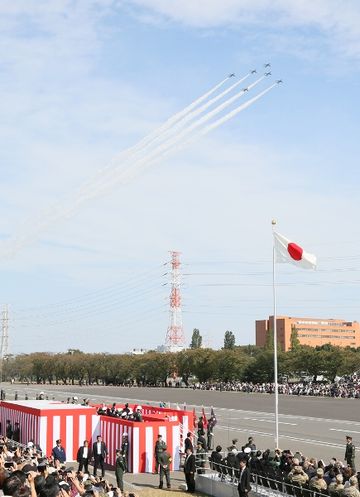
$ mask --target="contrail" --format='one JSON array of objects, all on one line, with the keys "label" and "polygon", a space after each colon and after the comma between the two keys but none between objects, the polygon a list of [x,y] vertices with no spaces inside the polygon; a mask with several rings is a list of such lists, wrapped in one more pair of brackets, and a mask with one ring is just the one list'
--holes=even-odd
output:
[{"label": "contrail", "polygon": [[234,117],[239,113],[247,108],[261,98],[273,88],[278,84],[276,82],[269,87],[264,90],[254,97],[235,109],[213,123],[211,124],[201,131],[202,137],[214,129],[215,129],[221,125]]},{"label": "contrail", "polygon": [[[159,140],[162,140],[164,136],[170,133],[179,129],[183,128],[186,123],[192,120],[225,96],[238,86],[249,77],[250,77],[251,73],[248,73],[239,80],[233,84],[228,88],[199,107],[195,110],[187,113],[179,120],[161,134],[154,138],[151,142],[151,144]],[[146,149],[147,145],[143,148]]]},{"label": "contrail", "polygon": [[[159,145],[148,155],[133,162],[131,162],[128,168],[124,168],[124,163],[110,171],[110,177],[105,178],[105,186],[103,187],[99,184],[95,184],[95,191],[91,196],[96,196],[99,189],[107,188],[107,184],[120,174],[126,174],[128,170],[140,166],[145,162],[146,162],[159,154],[165,153],[167,149],[172,147],[190,133],[211,119],[220,112],[240,98],[245,94],[245,90],[242,90],[231,97],[224,102],[213,109],[181,131],[177,133]],[[248,86],[249,91],[263,80],[266,76],[262,76],[255,81],[255,82]],[[89,190],[84,194],[89,195]]]},{"label": "contrail", "polygon": [[84,184],[84,188],[90,183],[95,180],[106,171],[113,168],[115,164],[121,160],[122,161],[132,154],[136,153],[142,148],[147,146],[160,135],[179,121],[190,112],[224,85],[231,78],[228,76],[183,109],[172,116],[164,123],[143,138],[133,146],[126,149],[112,159],[110,161],[105,167],[100,170],[89,180]]},{"label": "contrail", "polygon": [[[227,121],[231,119],[244,110],[253,104],[267,93],[278,84],[275,83],[254,97],[227,114],[213,123],[209,125],[201,130],[194,136],[172,148],[165,151],[161,154],[154,158],[148,162],[142,164],[142,170],[152,165],[167,156],[182,149],[191,143],[204,136]],[[136,170],[132,171],[132,176],[129,175],[123,179],[126,181],[128,181],[138,174],[141,168],[137,168]],[[120,176],[118,180],[121,180]]]},{"label": "contrail", "polygon": [[[125,183],[129,181],[141,171],[166,156],[174,150],[178,151],[188,144],[192,142],[197,138],[201,137],[230,119],[254,103],[274,87],[277,84],[275,83],[243,104],[208,126],[197,132],[198,133],[176,146],[182,138],[186,136],[192,131],[208,121],[216,114],[225,108],[227,101],[217,107],[170,140],[165,142],[159,146],[148,156],[133,163],[128,168],[114,170],[112,176],[108,182],[98,186],[98,189],[93,192],[88,192],[82,201],[88,200],[99,195],[113,186],[114,183]],[[265,77],[261,77],[251,85],[253,87]],[[244,92],[235,95],[238,99]],[[229,100],[234,101],[234,96]]]},{"label": "contrail", "polygon": [[[120,170],[119,167],[111,171],[111,177],[104,183],[94,182],[86,187],[84,185],[74,194],[78,195],[67,206],[59,203],[55,204],[45,213],[36,220],[31,223],[31,233],[28,232],[16,237],[15,239],[3,242],[0,256],[6,256],[13,255],[25,246],[36,240],[42,232],[46,230],[54,221],[71,216],[78,208],[84,202],[105,192],[119,182],[127,182],[142,170],[163,158],[170,153],[182,148],[191,142],[218,127],[258,100],[273,88],[277,84],[274,84],[243,104],[219,119],[204,128],[199,130],[187,140],[183,139],[191,132],[202,126],[217,114],[245,93],[243,90],[216,107],[211,111],[207,113],[184,130],[174,136],[170,140],[166,140],[158,146],[147,156],[130,164],[129,167]],[[187,107],[186,109],[193,108],[198,104],[200,99],[203,100],[206,96],[202,96]],[[228,78],[225,79],[206,94],[209,95],[223,84]],[[249,89],[253,87],[263,79],[263,76],[249,86]],[[185,109],[176,115],[184,115]],[[169,123],[173,117],[166,122]],[[143,143],[142,139],[139,143]]]}]

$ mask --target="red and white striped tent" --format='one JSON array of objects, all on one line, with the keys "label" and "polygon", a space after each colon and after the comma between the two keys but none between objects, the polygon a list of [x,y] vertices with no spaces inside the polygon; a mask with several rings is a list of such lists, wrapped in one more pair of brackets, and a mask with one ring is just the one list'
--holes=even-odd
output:
[{"label": "red and white striped tent", "polygon": [[116,449],[121,447],[122,438],[125,431],[128,435],[129,445],[128,466],[129,472],[136,473],[153,472],[155,468],[154,450],[158,435],[161,434],[163,439],[167,445],[167,450],[172,457],[171,470],[178,470],[180,465],[180,426],[178,421],[170,421],[163,419],[152,419],[144,415],[144,422],[140,423],[106,416],[101,416],[100,429],[103,439],[109,451],[109,464],[114,465]]},{"label": "red and white striped tent", "polygon": [[19,422],[20,428],[20,442],[26,444],[31,440],[36,444],[38,444],[46,455],[50,455],[57,439],[61,439],[66,452],[67,461],[75,461],[79,446],[83,445],[84,440],[88,440],[90,444],[99,433],[100,420],[94,407],[66,404],[60,402],[43,400],[25,400],[23,401],[1,401],[0,416],[2,431],[5,435],[6,420],[10,420],[14,428],[15,422]]},{"label": "red and white striped tent", "polygon": [[[12,426],[18,421],[20,425],[20,442],[26,444],[31,440],[40,446],[46,455],[50,455],[57,439],[61,439],[66,452],[67,461],[76,461],[77,449],[82,445],[84,440],[88,440],[91,445],[95,440],[97,435],[101,434],[110,454],[107,462],[111,465],[115,465],[115,450],[120,448],[124,432],[128,433],[129,446],[128,465],[132,473],[151,472],[155,469],[154,448],[158,435],[161,434],[172,457],[172,470],[179,469],[180,461],[180,453],[186,432],[193,426],[193,413],[188,411],[159,408],[151,406],[143,406],[143,423],[135,422],[96,414],[98,408],[94,407],[66,404],[55,401],[33,400],[29,401],[4,401],[0,403],[0,420],[4,435],[7,419],[11,421]],[[130,406],[135,409],[136,405]]]}]

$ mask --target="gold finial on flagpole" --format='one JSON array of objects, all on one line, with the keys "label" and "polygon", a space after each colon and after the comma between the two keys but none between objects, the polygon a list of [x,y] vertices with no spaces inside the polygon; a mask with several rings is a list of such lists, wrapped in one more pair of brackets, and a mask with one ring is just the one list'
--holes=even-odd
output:
[{"label": "gold finial on flagpole", "polygon": [[277,223],[275,219],[272,219],[271,223],[274,227]]}]

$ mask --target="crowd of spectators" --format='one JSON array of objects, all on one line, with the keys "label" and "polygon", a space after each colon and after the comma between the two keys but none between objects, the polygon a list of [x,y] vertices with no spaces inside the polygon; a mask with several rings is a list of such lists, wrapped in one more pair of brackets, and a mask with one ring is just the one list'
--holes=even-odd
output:
[{"label": "crowd of spectators", "polygon": [[77,471],[71,467],[67,467],[58,460],[54,459],[53,455],[45,457],[40,448],[29,442],[25,447],[5,437],[0,437],[0,489],[4,496],[21,497],[137,497],[133,492],[125,493],[104,478]]},{"label": "crowd of spectators", "polygon": [[310,497],[316,493],[333,497],[360,497],[359,487],[360,475],[355,468],[355,451],[350,436],[346,447],[345,462],[333,458],[327,463],[320,459],[310,458],[299,452],[293,453],[289,450],[272,450],[268,449],[264,451],[257,450],[253,439],[250,437],[247,443],[238,450],[237,445],[237,439],[233,440],[231,445],[224,454],[221,446],[217,446],[209,458],[211,468],[217,472],[222,480],[235,481],[239,478],[241,460],[246,459],[253,479],[258,481],[258,483],[297,497]]},{"label": "crowd of spectators", "polygon": [[130,421],[143,422],[142,410],[142,406],[138,405],[134,410],[130,407],[128,403],[125,404],[123,408],[117,408],[114,402],[110,408],[104,404],[96,411],[100,415],[106,415],[112,417],[119,418]]},{"label": "crowd of spectators", "polygon": [[[360,398],[360,378],[354,375],[332,383],[323,381],[319,382],[315,381],[283,382],[278,384],[278,394],[304,396],[317,396],[339,398]],[[219,382],[215,383],[205,382],[202,383],[198,382],[191,387],[194,389],[224,391],[234,391],[248,393],[264,393],[271,394],[275,392],[275,384],[270,382],[259,383],[245,382],[237,382]]]}]

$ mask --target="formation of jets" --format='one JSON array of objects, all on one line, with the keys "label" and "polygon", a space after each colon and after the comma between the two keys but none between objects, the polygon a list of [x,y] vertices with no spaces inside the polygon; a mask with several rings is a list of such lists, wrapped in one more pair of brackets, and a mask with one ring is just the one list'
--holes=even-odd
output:
[{"label": "formation of jets", "polygon": [[[265,63],[264,66],[265,69],[269,69],[268,71],[264,73],[264,76],[269,77],[267,76],[271,76],[271,63]],[[227,78],[231,78],[236,76],[235,73],[230,73]],[[250,74],[256,74],[258,70],[254,69],[250,71]],[[275,82],[278,84],[280,84],[284,82],[280,79]],[[249,91],[248,87],[247,87],[242,90],[243,92],[247,92]]]}]

